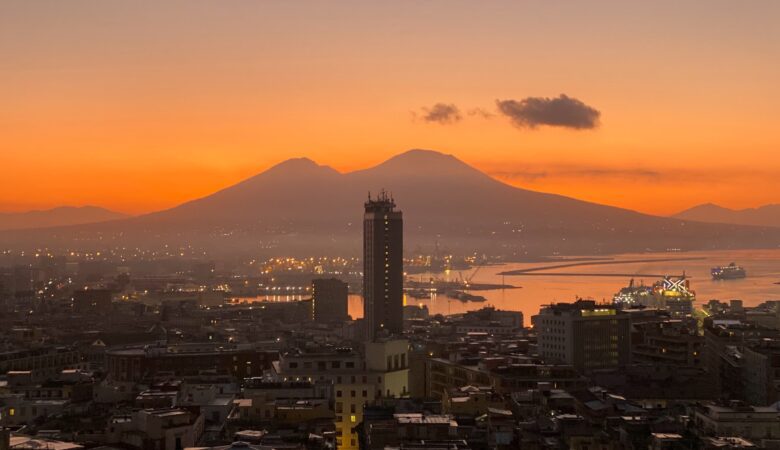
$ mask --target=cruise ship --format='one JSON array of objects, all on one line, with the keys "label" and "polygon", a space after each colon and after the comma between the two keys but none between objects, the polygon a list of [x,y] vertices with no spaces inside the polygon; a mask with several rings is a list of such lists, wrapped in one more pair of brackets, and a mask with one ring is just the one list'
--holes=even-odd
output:
[{"label": "cruise ship", "polygon": [[738,279],[746,277],[746,272],[743,267],[739,266],[732,262],[732,263],[727,266],[717,267],[711,268],[711,274],[713,279],[717,280]]},{"label": "cruise ship", "polygon": [[642,282],[637,286],[632,279],[627,287],[622,288],[618,293],[613,296],[613,305],[619,309],[627,309],[647,307],[666,310],[672,318],[681,318],[692,317],[694,310],[694,304],[696,297],[695,292],[691,289],[689,280],[684,274],[680,277],[667,276],[647,287]]},{"label": "cruise ship", "polygon": [[633,277],[630,281],[628,286],[620,289],[620,291],[613,296],[613,305],[619,309],[628,308],[633,308],[639,306],[650,306],[652,298],[653,288],[650,286],[646,286],[642,283],[636,286]]}]

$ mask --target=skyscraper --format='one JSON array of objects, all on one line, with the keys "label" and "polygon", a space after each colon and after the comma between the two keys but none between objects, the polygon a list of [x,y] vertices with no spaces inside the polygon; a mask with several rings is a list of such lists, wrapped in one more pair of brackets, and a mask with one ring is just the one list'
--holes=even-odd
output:
[{"label": "skyscraper", "polygon": [[363,277],[364,317],[367,339],[373,341],[380,334],[386,332],[390,334],[401,334],[403,325],[403,223],[401,211],[396,210],[394,200],[383,190],[374,201],[370,196],[365,204],[364,227],[364,250],[363,254],[364,270]]}]

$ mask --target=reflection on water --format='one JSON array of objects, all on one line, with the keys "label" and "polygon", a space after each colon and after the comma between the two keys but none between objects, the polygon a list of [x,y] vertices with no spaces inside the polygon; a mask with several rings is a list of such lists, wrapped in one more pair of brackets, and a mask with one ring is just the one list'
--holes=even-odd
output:
[{"label": "reflection on water", "polygon": [[[497,266],[483,266],[470,281],[477,283],[503,283],[523,287],[518,289],[474,291],[488,299],[486,303],[466,303],[441,295],[426,299],[407,298],[407,304],[426,305],[432,314],[453,314],[481,308],[488,305],[501,309],[523,311],[528,325],[531,316],[537,313],[542,305],[554,302],[568,302],[578,297],[609,301],[618,290],[629,283],[630,277],[616,276],[586,276],[590,274],[620,273],[625,274],[680,274],[684,272],[691,280],[691,286],[697,295],[697,306],[711,299],[728,300],[741,298],[746,306],[753,306],[767,300],[780,300],[780,271],[780,250],[743,250],[702,252],[630,254],[614,256],[616,260],[663,259],[678,256],[682,258],[702,258],[694,260],[643,262],[633,262],[604,266],[599,265],[554,269],[555,272],[583,274],[580,276],[501,276],[500,272],[543,266],[552,266],[560,263],[515,263]],[[744,279],[715,281],[710,278],[710,267],[725,265],[733,261],[746,268],[748,276]],[[446,280],[468,279],[476,269],[459,272],[414,275],[414,279],[423,280],[434,278]],[[309,297],[302,295],[280,295],[239,299],[243,302],[260,301],[279,302],[301,300]],[[363,316],[362,298],[358,295],[349,295],[349,314],[355,319]],[[651,284],[657,280],[636,278],[637,283]]]},{"label": "reflection on water", "polygon": [[[662,259],[678,256],[682,258],[703,258],[694,260],[632,263],[603,266],[582,266],[558,269],[554,272],[588,274],[620,273],[627,274],[680,274],[684,272],[691,278],[691,286],[697,295],[697,306],[711,299],[728,300],[741,298],[746,306],[755,305],[767,300],[780,300],[780,285],[773,284],[780,281],[780,250],[741,250],[736,251],[630,254],[614,256],[617,260]],[[459,313],[489,305],[502,309],[523,311],[528,325],[531,316],[537,313],[542,305],[554,302],[569,302],[578,297],[609,301],[618,290],[628,284],[630,278],[606,276],[500,276],[500,272],[543,266],[551,266],[559,263],[514,263],[498,266],[486,266],[481,268],[471,281],[475,283],[505,283],[523,288],[517,289],[478,291],[489,300],[484,303],[465,303],[440,295],[432,299],[409,299],[409,304],[425,304],[432,314],[450,314]],[[745,279],[716,281],[711,279],[709,268],[726,264],[734,262],[746,268],[748,275]],[[415,279],[427,280],[431,277],[447,280],[455,280],[463,277],[468,278],[475,269],[468,271],[447,273],[414,275]],[[362,300],[356,296],[350,299],[349,310],[353,318],[362,316]],[[636,283],[652,284],[656,279],[637,279]]]},{"label": "reflection on water", "polygon": [[310,296],[298,295],[262,295],[255,297],[235,297],[231,299],[232,302],[237,303],[271,302],[283,302],[298,301],[310,298]]}]

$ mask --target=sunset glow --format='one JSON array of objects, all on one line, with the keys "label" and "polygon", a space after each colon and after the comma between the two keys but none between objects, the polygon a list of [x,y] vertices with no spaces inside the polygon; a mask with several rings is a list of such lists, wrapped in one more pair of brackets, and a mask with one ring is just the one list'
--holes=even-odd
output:
[{"label": "sunset glow", "polygon": [[[568,5],[565,12],[557,2],[494,2],[478,7],[457,2],[398,3],[394,2],[310,3],[305,9],[294,2],[187,2],[10,1],[0,4],[0,211],[17,211],[58,206],[92,204],[134,214],[164,209],[234,184],[288,158],[303,155],[344,172],[369,167],[409,148],[428,148],[450,153],[509,184],[657,214],[670,214],[705,201],[740,208],[780,202],[780,130],[777,117],[780,71],[780,4],[774,1],[744,2],[720,1],[683,4],[667,1],[637,4],[615,1]],[[588,129],[544,125],[519,127],[497,109],[497,100],[558,97],[561,93],[601,112],[596,128]],[[460,119],[428,121],[424,115],[437,103],[456,105]]]}]

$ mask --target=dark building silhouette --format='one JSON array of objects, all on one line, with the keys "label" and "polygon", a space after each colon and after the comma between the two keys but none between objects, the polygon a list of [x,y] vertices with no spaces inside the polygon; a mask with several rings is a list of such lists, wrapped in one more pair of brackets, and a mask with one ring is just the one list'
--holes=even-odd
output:
[{"label": "dark building silhouette", "polygon": [[348,284],[334,277],[329,279],[316,279],[312,281],[312,310],[313,320],[318,323],[322,323],[344,321],[348,319]]},{"label": "dark building silhouette", "polygon": [[217,374],[228,374],[240,378],[244,378],[262,374],[263,370],[269,369],[272,360],[278,357],[278,352],[257,350],[250,345],[238,344],[187,343],[175,345],[148,345],[111,349],[105,353],[106,370],[111,379],[117,381],[131,381],[138,382],[156,376],[158,372],[172,373],[176,376],[191,376],[213,371]]},{"label": "dark building silhouette", "polygon": [[112,291],[103,289],[86,289],[75,291],[73,295],[73,309],[75,313],[105,313],[111,310]]},{"label": "dark building silhouette", "polygon": [[365,329],[368,340],[374,340],[378,334],[401,334],[403,324],[403,223],[401,211],[396,210],[394,201],[383,190],[376,199],[372,200],[371,195],[365,204],[364,225],[364,246],[363,259],[364,265],[363,284]]}]

